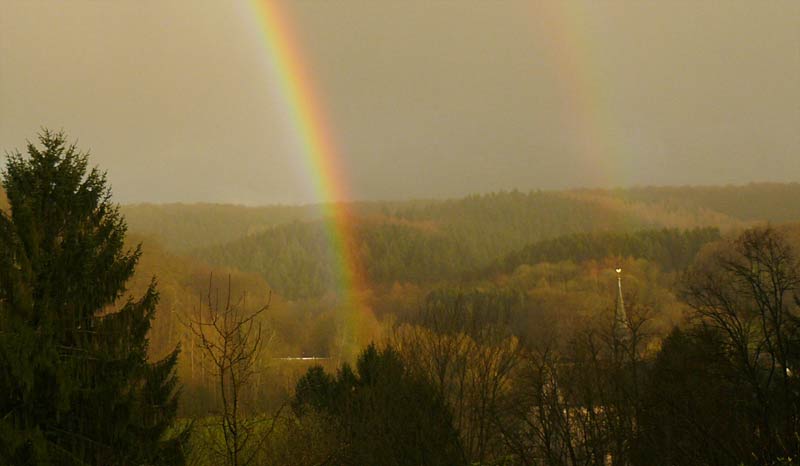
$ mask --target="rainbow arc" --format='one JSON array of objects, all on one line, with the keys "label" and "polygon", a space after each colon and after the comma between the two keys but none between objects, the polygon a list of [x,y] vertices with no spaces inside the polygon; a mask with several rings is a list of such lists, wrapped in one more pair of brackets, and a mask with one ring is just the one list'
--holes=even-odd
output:
[{"label": "rainbow arc", "polygon": [[344,323],[343,338],[353,338],[361,314],[371,312],[362,300],[365,289],[363,269],[355,252],[354,237],[354,217],[349,204],[350,197],[347,180],[322,101],[317,94],[299,43],[295,37],[290,19],[279,3],[272,0],[252,0],[252,5],[268,56],[272,62],[279,88],[291,117],[291,124],[302,147],[303,161],[307,173],[324,212],[326,232],[336,266],[337,288],[344,308],[351,310]]}]

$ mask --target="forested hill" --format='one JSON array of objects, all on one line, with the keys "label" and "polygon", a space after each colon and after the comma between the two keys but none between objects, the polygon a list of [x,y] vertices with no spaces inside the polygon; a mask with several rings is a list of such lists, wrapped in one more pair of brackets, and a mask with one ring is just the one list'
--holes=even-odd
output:
[{"label": "forested hill", "polygon": [[636,231],[632,233],[620,232],[597,232],[570,234],[533,243],[504,257],[486,270],[483,275],[499,273],[510,273],[523,264],[531,265],[544,262],[572,261],[577,263],[593,260],[597,261],[610,257],[643,259],[656,264],[666,271],[674,271],[686,268],[704,245],[720,239],[720,229],[709,227],[689,230],[668,229]]},{"label": "forested hill", "polygon": [[[199,203],[191,204],[172,203],[168,204],[131,204],[122,206],[122,212],[126,218],[130,231],[147,236],[158,237],[163,245],[172,252],[185,253],[191,250],[228,242],[266,230],[272,227],[299,221],[304,222],[322,219],[324,210],[320,204],[251,206],[227,204]],[[351,208],[360,215],[374,215],[394,208],[395,202],[360,202],[351,204]],[[415,202],[407,202],[402,205],[410,205]]]},{"label": "forested hill", "polygon": [[253,207],[219,204],[137,204],[123,206],[122,210],[131,231],[141,234],[158,237],[166,248],[174,252],[185,252],[193,249],[231,241],[269,228],[276,225],[297,221],[306,221],[320,218],[320,210],[318,206],[309,205],[299,206],[275,206]]},{"label": "forested hill", "polygon": [[[566,197],[559,193],[512,193],[472,196],[461,200],[404,206],[388,209],[383,214],[366,217],[354,226],[353,247],[365,269],[370,282],[376,284],[399,282],[426,283],[458,278],[464,273],[487,265],[494,260],[533,242],[566,234],[591,231],[631,231],[658,226],[616,209],[609,209],[587,201]],[[327,255],[326,225],[322,222],[294,222],[228,243],[196,251],[196,255],[212,264],[232,266],[262,274],[279,293],[294,298],[318,296],[336,283],[336,259]]]},{"label": "forested hill", "polygon": [[[723,230],[742,227],[757,221],[800,221],[800,206],[787,200],[800,198],[800,184],[752,184],[738,187],[639,188],[626,190],[579,190],[556,192],[502,192],[450,200],[357,203],[351,206],[357,217],[352,246],[360,257],[370,281],[376,284],[399,282],[427,283],[458,278],[506,261],[508,267],[519,261],[526,262],[557,252],[544,253],[542,248],[557,248],[559,243],[535,243],[567,235],[596,232],[614,232],[625,234],[644,229],[717,227]],[[132,232],[160,237],[167,250],[194,255],[213,264],[230,266],[261,274],[280,293],[291,298],[319,296],[337,282],[335,258],[329,257],[326,229],[319,206],[293,206],[250,207],[206,204],[188,205],[129,205],[123,208]],[[648,240],[636,237],[591,236],[562,239],[557,241],[609,241]]]},{"label": "forested hill", "polygon": [[682,211],[703,211],[707,214],[723,215],[738,220],[747,222],[758,221],[766,221],[776,223],[800,221],[800,183],[752,183],[747,185],[735,186],[659,187],[649,187],[608,190],[581,190],[571,191],[572,194],[590,198],[622,200],[631,205],[637,203],[671,212]]},{"label": "forested hill", "polygon": [[[490,222],[505,215],[526,216],[537,209],[536,202],[553,202],[562,206],[562,218],[569,218],[572,199],[593,203],[601,207],[600,212],[615,211],[641,223],[657,226],[692,228],[705,226],[740,227],[754,221],[788,222],[800,220],[800,203],[787,201],[800,198],[800,184],[759,183],[740,186],[708,187],[653,187],[609,190],[578,190],[538,193],[508,192],[469,196],[463,199],[357,203],[350,206],[358,215],[390,217],[418,222],[434,223],[473,237],[472,230],[479,229],[490,235],[495,227]],[[183,252],[228,242],[287,223],[320,219],[322,210],[319,205],[251,207],[219,204],[135,204],[122,207],[131,231],[160,238],[165,247],[174,252]],[[520,228],[519,247],[531,242]]]}]

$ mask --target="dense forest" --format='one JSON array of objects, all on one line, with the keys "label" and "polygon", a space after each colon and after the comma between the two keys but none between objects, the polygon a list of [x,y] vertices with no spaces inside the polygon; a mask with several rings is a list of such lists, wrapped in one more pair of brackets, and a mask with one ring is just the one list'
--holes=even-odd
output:
[{"label": "dense forest", "polygon": [[534,243],[508,255],[498,262],[495,268],[507,272],[511,272],[521,265],[548,262],[552,263],[570,260],[581,262],[592,260],[601,260],[607,257],[621,257],[640,258],[656,264],[666,271],[682,270],[689,266],[697,253],[706,244],[720,239],[719,229],[714,228],[686,230],[671,229],[653,230],[641,230],[630,233],[610,232],[597,232],[566,235]]},{"label": "dense forest", "polygon": [[[744,226],[751,221],[787,222],[795,220],[800,214],[797,207],[785,200],[800,196],[799,184],[755,183],[743,186],[709,187],[662,187],[603,190],[552,191],[523,193],[516,191],[471,196],[465,199],[416,201],[355,203],[349,208],[363,218],[396,222],[404,220],[428,229],[441,228],[473,234],[481,223],[488,233],[498,230],[519,248],[539,238],[524,236],[529,233],[550,236],[568,231],[571,224],[574,231],[591,223],[595,229],[618,227],[626,220],[634,227],[643,225],[683,228],[713,226],[725,229]],[[254,207],[214,204],[139,204],[121,206],[131,230],[156,237],[172,252],[184,252],[226,243],[296,221],[305,222],[323,219],[323,209],[316,205]],[[524,226],[540,214],[546,216],[538,227]],[[591,216],[594,222],[583,222],[569,212]],[[500,226],[486,225],[487,220],[499,220]]]},{"label": "dense forest", "polygon": [[23,153],[12,153],[3,172],[4,195],[0,197],[0,464],[386,465],[797,465],[800,440],[800,229],[800,184],[495,193],[457,199],[356,203],[350,244],[364,268],[366,287],[350,297],[337,288],[337,264],[327,236],[330,221],[319,206],[141,205],[117,207],[103,174],[61,134],[46,132]]}]

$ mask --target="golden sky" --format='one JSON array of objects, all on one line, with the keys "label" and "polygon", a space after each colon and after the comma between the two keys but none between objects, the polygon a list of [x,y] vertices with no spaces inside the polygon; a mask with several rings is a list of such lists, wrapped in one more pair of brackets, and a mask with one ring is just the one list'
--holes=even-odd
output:
[{"label": "golden sky", "polygon": [[[780,1],[494,1],[294,0],[285,4],[337,146],[354,197],[365,199],[457,196],[500,189],[559,189],[568,187],[747,183],[751,181],[800,181],[800,1]],[[61,128],[92,152],[92,160],[108,171],[118,202],[212,201],[257,204],[316,201],[302,159],[304,155],[249,3],[212,0],[160,1],[107,0],[85,1],[0,0],[0,151],[22,148],[40,127]]]}]

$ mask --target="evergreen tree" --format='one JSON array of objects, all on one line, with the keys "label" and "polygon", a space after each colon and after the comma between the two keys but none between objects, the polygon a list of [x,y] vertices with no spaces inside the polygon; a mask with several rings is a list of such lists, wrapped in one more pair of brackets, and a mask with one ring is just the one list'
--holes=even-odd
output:
[{"label": "evergreen tree", "polygon": [[10,212],[0,212],[0,463],[23,464],[105,465],[182,464],[181,446],[187,434],[173,429],[177,406],[176,375],[177,348],[164,359],[151,364],[147,359],[147,336],[158,299],[155,279],[140,299],[125,298],[127,280],[133,275],[141,249],[127,250],[124,245],[126,225],[111,197],[105,174],[88,166],[88,156],[66,142],[64,134],[45,130],[39,135],[40,148],[29,142],[26,155],[10,153],[1,179],[10,203]]},{"label": "evergreen tree", "polygon": [[428,465],[458,465],[466,463],[449,408],[428,380],[411,373],[392,346],[379,351],[372,344],[360,354],[354,371],[348,364],[342,365],[335,377],[326,374],[321,367],[312,367],[298,382],[292,406],[298,417],[320,415],[326,427],[337,439],[337,449],[329,453],[330,460],[328,464],[405,466]]}]

